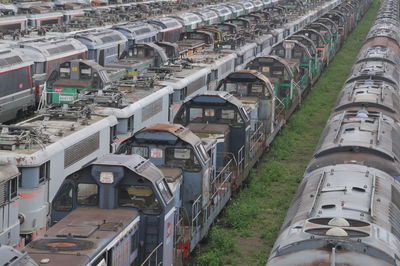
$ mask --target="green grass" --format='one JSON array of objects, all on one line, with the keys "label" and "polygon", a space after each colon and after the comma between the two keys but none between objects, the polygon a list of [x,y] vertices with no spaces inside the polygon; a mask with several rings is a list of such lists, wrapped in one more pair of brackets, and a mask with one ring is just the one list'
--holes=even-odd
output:
[{"label": "green grass", "polygon": [[224,215],[214,226],[204,244],[199,247],[193,261],[193,265],[265,265],[286,213],[306,167],[309,162],[338,94],[341,89],[376,15],[379,5],[379,1],[374,1],[371,7],[360,23],[350,36],[335,58],[323,74],[301,106],[300,110],[293,115],[281,133],[274,141],[268,153],[264,155],[257,169],[252,170],[249,184],[232,201],[227,207]]}]

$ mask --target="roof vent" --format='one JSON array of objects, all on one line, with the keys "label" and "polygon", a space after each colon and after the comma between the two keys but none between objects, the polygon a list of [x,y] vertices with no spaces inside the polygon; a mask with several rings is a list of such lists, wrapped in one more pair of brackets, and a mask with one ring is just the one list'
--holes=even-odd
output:
[{"label": "roof vent", "polygon": [[328,223],[328,225],[335,226],[346,227],[350,226],[350,224],[346,219],[338,217],[331,219]]},{"label": "roof vent", "polygon": [[343,237],[349,236],[348,235],[348,233],[343,229],[338,227],[334,227],[330,229],[326,232],[327,237],[328,236]]}]

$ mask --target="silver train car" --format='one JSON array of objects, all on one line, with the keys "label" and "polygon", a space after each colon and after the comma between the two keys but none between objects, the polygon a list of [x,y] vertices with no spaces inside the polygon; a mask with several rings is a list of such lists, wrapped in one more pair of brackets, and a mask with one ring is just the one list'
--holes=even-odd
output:
[{"label": "silver train car", "polygon": [[400,265],[400,228],[396,218],[400,215],[400,186],[398,173],[399,131],[398,113],[400,109],[398,84],[399,66],[399,31],[384,22],[389,16],[392,24],[398,24],[400,17],[399,1],[395,0],[383,1],[375,22],[370,31],[347,81],[344,85],[312,159],[290,207],[268,261],[268,265],[313,265],[317,264],[336,265]]},{"label": "silver train car", "polygon": [[22,118],[27,114],[32,112],[36,102],[39,92],[33,86],[31,77],[34,70],[34,64],[33,60],[22,53],[14,49],[2,49],[0,52],[0,60],[1,64],[0,69],[0,123],[6,122],[18,118]]}]

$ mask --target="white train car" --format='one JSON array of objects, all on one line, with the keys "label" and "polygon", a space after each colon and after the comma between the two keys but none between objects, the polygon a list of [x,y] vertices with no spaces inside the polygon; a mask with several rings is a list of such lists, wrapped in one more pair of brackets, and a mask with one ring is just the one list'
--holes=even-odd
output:
[{"label": "white train car", "polygon": [[35,99],[36,97],[31,78],[33,69],[33,60],[18,51],[10,49],[2,49],[0,53],[0,123],[1,123],[20,117],[30,112],[35,107]]},{"label": "white train car", "polygon": [[86,106],[84,109],[75,109],[49,110],[44,114],[17,124],[8,126],[2,125],[0,136],[0,164],[15,164],[21,173],[18,191],[20,196],[19,201],[20,233],[22,237],[22,243],[34,239],[47,229],[50,205],[64,178],[100,156],[109,153],[111,149],[111,143],[114,139],[117,122],[116,118],[112,116],[107,117],[91,115]]}]

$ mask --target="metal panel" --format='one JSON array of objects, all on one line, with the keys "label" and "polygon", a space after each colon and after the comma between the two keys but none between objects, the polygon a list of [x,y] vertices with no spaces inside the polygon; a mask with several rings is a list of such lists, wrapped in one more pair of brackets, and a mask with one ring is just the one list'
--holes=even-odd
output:
[{"label": "metal panel", "polygon": [[64,160],[64,168],[66,168],[72,165],[80,160],[85,157],[89,155],[95,151],[99,148],[100,137],[99,132],[98,132],[82,140],[66,149],[65,151]]},{"label": "metal panel", "polygon": [[163,107],[163,98],[161,98],[148,105],[142,109],[142,122],[143,122],[149,119],[158,113],[162,111]]}]

